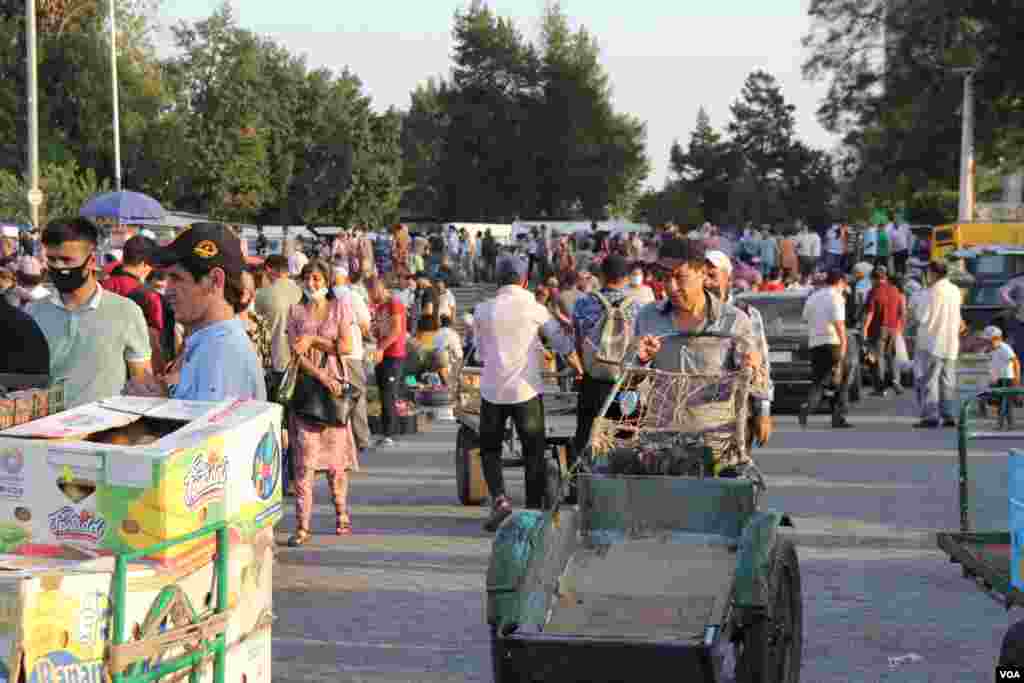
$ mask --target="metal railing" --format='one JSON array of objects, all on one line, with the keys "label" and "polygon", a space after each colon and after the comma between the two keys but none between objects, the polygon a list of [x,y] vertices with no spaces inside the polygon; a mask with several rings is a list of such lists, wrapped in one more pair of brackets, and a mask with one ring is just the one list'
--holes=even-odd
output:
[{"label": "metal railing", "polygon": [[[199,665],[208,658],[213,658],[213,683],[224,683],[227,647],[226,638],[226,618],[229,605],[229,524],[223,521],[207,525],[195,531],[140,550],[116,555],[111,594],[113,613],[112,641],[106,664],[113,683],[149,683],[163,677],[191,668],[189,675],[190,683],[199,683]],[[203,538],[211,534],[216,534],[216,553],[214,559],[215,593],[213,616],[221,615],[219,619],[209,619],[217,633],[209,638],[211,628],[202,628],[203,620],[195,619],[188,625],[163,631],[159,638],[168,643],[166,650],[181,643],[172,643],[176,636],[183,640],[193,640],[195,645],[186,648],[186,653],[151,666],[144,666],[145,656],[125,647],[139,641],[126,641],[126,615],[128,564],[134,561],[176,546]]]}]

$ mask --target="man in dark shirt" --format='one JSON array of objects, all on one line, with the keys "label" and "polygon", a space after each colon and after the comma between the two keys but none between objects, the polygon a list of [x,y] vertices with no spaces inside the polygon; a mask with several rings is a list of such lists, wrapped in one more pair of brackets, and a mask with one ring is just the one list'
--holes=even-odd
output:
[{"label": "man in dark shirt", "polygon": [[148,278],[153,271],[152,258],[159,245],[153,240],[141,235],[136,235],[126,242],[123,249],[123,260],[102,283],[103,288],[129,298],[136,302],[142,310],[149,330],[152,348],[154,352],[153,367],[160,370],[173,358],[175,349],[173,333],[173,319],[168,326],[170,314],[168,305],[162,296],[146,284]]},{"label": "man in dark shirt", "polygon": [[889,282],[887,268],[883,266],[877,266],[872,272],[873,285],[866,302],[862,333],[865,340],[870,340],[870,346],[876,358],[875,369],[875,396],[885,396],[887,386],[891,386],[898,395],[903,391],[899,381],[899,373],[895,368],[895,344],[896,336],[902,333],[905,317],[905,300],[899,290]]},{"label": "man in dark shirt", "polygon": [[38,375],[50,375],[50,353],[48,344],[43,333],[31,316],[8,303],[5,297],[0,297],[0,369],[0,373],[8,373]]}]

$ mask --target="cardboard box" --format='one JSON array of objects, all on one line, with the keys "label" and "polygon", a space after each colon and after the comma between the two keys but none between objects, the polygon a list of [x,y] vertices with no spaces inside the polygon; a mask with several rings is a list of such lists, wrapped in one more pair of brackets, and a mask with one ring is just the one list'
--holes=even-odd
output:
[{"label": "cardboard box", "polygon": [[[26,681],[63,681],[100,682],[106,679],[105,652],[111,640],[113,557],[83,561],[63,557],[51,558],[0,556],[0,682],[12,681],[20,671]],[[241,542],[232,543],[229,555],[229,613],[226,631],[227,655],[225,680],[270,683],[270,618],[272,605],[273,531],[268,528]],[[209,598],[215,591],[214,566],[212,562],[200,567],[177,572],[143,563],[129,567],[125,605],[125,635],[128,640],[151,637],[163,631],[160,622],[148,618],[162,590],[171,586],[196,613],[206,612]],[[201,667],[200,681],[213,681],[213,668],[211,660]],[[180,650],[169,650],[165,658],[182,654]]]},{"label": "cardboard box", "polygon": [[[280,423],[281,407],[270,403],[247,401],[213,403],[120,397],[78,407],[0,432],[0,552],[45,557],[62,556],[70,550],[92,556],[138,550],[190,532],[214,521],[230,521],[233,536],[242,537],[274,524],[282,514]],[[213,539],[173,547],[146,559],[168,566],[202,566],[213,554]]]}]

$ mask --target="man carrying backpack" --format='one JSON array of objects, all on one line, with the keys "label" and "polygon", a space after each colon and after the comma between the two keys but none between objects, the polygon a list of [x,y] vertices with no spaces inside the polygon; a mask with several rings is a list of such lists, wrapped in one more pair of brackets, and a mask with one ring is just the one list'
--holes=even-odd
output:
[{"label": "man carrying backpack", "polygon": [[628,293],[630,263],[622,256],[611,253],[600,265],[605,287],[580,297],[573,310],[573,325],[578,353],[582,361],[584,373],[579,392],[574,458],[578,456],[589,440],[591,427],[614,386],[627,350],[633,341],[635,320],[640,307]]},{"label": "man carrying backpack", "polygon": [[101,284],[105,290],[114,292],[133,300],[142,310],[147,323],[151,343],[153,368],[155,372],[162,372],[166,364],[173,360],[176,350],[174,332],[175,322],[172,310],[163,296],[154,290],[146,281],[153,271],[152,256],[158,245],[153,239],[140,235],[135,235],[124,244],[122,262]]}]

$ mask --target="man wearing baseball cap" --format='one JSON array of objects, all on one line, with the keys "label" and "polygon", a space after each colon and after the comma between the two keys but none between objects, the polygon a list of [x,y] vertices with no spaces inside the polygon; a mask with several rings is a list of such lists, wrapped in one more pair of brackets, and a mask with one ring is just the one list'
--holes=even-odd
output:
[{"label": "man wearing baseball cap", "polygon": [[170,245],[153,253],[154,266],[165,268],[167,276],[167,298],[177,318],[190,332],[185,344],[184,362],[179,373],[173,373],[163,377],[162,386],[130,387],[132,393],[167,395],[175,399],[216,401],[228,399],[266,400],[266,388],[263,370],[243,323],[235,316],[241,311],[243,256],[239,237],[224,225],[213,223],[198,223],[179,235]]},{"label": "man wearing baseball cap", "polygon": [[[990,346],[990,388],[1002,388],[1020,386],[1021,374],[1021,367],[1019,359],[1013,348],[1003,340],[1003,331],[998,327],[990,325],[983,330],[982,337],[987,340]],[[996,401],[999,406],[999,427],[1004,428],[1013,428],[1013,399],[1004,399]],[[984,415],[986,411],[985,401],[981,401],[979,407],[979,414]]]},{"label": "man wearing baseball cap", "polygon": [[[736,301],[732,294],[732,281],[733,265],[731,259],[721,250],[706,251],[705,257],[707,262],[706,281],[706,288],[724,303],[734,305],[750,317],[754,336],[764,364],[768,383],[768,398],[761,399],[755,414],[761,416],[772,416],[771,408],[774,397],[774,388],[771,377],[770,350],[765,336],[763,318],[759,310],[748,303]],[[770,421],[767,425],[768,432],[763,434],[765,443],[771,434],[771,426]],[[757,429],[752,429],[747,432],[752,437],[756,435]]]},{"label": "man wearing baseball cap", "polygon": [[[760,414],[765,402],[771,398],[768,373],[749,316],[706,290],[708,261],[704,245],[700,240],[669,238],[659,248],[657,265],[666,289],[667,300],[646,306],[640,311],[636,324],[636,335],[639,340],[637,361],[652,364],[653,368],[673,372],[699,372],[713,374],[744,368],[753,370],[750,392],[754,440],[763,445],[771,437],[771,416]],[[729,449],[714,454],[722,471],[743,469],[750,461]]]}]

